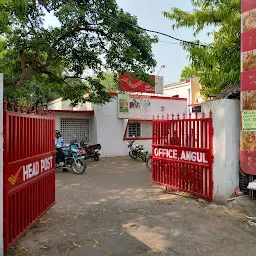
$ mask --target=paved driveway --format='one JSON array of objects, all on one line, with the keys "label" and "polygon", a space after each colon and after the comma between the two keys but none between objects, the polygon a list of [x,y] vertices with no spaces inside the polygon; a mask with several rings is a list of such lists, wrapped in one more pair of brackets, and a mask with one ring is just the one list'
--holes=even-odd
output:
[{"label": "paved driveway", "polygon": [[229,211],[224,207],[205,204],[190,198],[163,193],[162,189],[157,186],[152,185],[150,175],[145,168],[145,164],[128,158],[106,158],[99,162],[89,161],[87,171],[81,176],[70,173],[57,172],[57,179],[56,183],[57,193],[56,205],[18,242],[17,246],[11,249],[7,255],[29,255],[38,256],[42,255],[63,256],[110,256],[175,255],[240,256],[255,256],[256,228],[247,225],[244,216],[238,213]]}]

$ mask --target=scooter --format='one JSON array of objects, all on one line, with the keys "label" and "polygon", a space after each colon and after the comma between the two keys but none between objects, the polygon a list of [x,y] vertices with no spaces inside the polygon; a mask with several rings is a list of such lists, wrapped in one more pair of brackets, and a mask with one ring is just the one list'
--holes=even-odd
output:
[{"label": "scooter", "polygon": [[65,147],[61,148],[57,148],[56,159],[56,168],[67,169],[67,168],[71,168],[74,173],[77,174],[83,174],[86,169],[86,163],[84,157],[83,152],[78,150],[77,146],[73,145],[72,145]]}]

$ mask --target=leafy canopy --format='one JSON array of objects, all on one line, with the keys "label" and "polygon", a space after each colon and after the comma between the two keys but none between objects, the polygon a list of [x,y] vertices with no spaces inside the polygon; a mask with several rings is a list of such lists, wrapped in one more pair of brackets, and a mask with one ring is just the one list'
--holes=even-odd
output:
[{"label": "leafy canopy", "polygon": [[171,12],[164,12],[165,17],[175,22],[172,29],[178,29],[184,27],[193,28],[195,37],[205,28],[209,29],[210,32],[206,34],[213,36],[213,42],[209,45],[205,47],[199,46],[195,44],[182,43],[183,47],[188,53],[191,65],[182,72],[182,76],[189,73],[192,75],[196,73],[204,86],[205,93],[219,93],[222,89],[231,84],[239,84],[240,80],[240,0],[191,0],[191,3],[194,9],[192,13],[183,11],[177,8],[172,8]]},{"label": "leafy canopy", "polygon": [[[30,102],[35,100],[42,103],[61,95],[66,99],[70,99],[75,103],[82,101],[90,101],[96,103],[103,103],[111,99],[103,82],[105,72],[114,74],[133,71],[135,76],[146,81],[151,81],[147,73],[152,72],[156,64],[151,47],[158,39],[151,37],[144,31],[137,26],[137,18],[119,8],[115,0],[29,0],[23,9],[13,1],[2,1],[0,3],[0,21],[4,21],[0,26],[0,32],[2,36],[0,43],[0,70],[5,76],[5,95],[9,97],[15,96],[22,99],[30,97]],[[44,18],[47,12],[51,13],[58,21],[58,25],[46,27]]]}]

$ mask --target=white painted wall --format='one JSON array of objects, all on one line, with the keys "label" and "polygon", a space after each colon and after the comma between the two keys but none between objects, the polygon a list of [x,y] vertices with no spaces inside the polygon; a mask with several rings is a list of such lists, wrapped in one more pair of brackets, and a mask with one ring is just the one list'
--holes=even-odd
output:
[{"label": "white painted wall", "polygon": [[73,107],[71,106],[71,102],[70,100],[62,101],[62,98],[58,98],[60,99],[57,99],[48,103],[48,109],[51,110],[66,110],[83,111],[87,111],[92,110],[92,104],[88,102],[81,104],[76,105],[78,106]]},{"label": "white painted wall", "polygon": [[[127,141],[123,141],[124,132],[126,128],[127,120],[122,119],[118,119],[117,110],[118,112],[117,100],[115,97],[111,102],[101,106],[99,105],[93,105],[94,113],[94,118],[96,119],[97,135],[97,143],[99,143],[103,146],[101,152],[102,156],[123,156],[128,154]],[[151,99],[151,106],[152,112],[154,116],[170,113],[185,113],[187,101],[164,99]],[[136,143],[139,144],[143,144],[146,149],[151,153],[151,140],[137,140]],[[161,108],[163,106],[165,107],[165,111],[161,113]]]},{"label": "white painted wall", "polygon": [[[155,116],[165,114],[163,115],[169,114],[169,115],[173,113],[175,114],[182,113],[186,113],[187,107],[187,102],[186,100],[176,99],[171,100],[169,99],[151,99],[151,102],[152,116],[154,115]],[[161,111],[161,107],[164,107],[165,111]]]},{"label": "white painted wall", "polygon": [[224,99],[221,100],[211,101],[202,104],[202,112],[209,113],[210,109],[213,113],[213,125],[214,129],[213,144],[213,153],[214,157],[213,168],[213,179],[214,183],[213,194],[213,199],[214,201],[226,204],[227,203],[226,199],[227,199],[233,194],[235,187],[239,185],[239,164],[240,142],[240,101]]},{"label": "white painted wall", "polygon": [[96,123],[97,143],[100,143],[102,147],[101,151],[101,155],[105,157],[106,156],[122,156],[128,154],[127,141],[123,141],[123,137],[126,126],[127,120],[119,119],[117,117],[117,101],[115,98],[113,101],[104,105],[93,105],[95,120],[96,118]]},{"label": "white painted wall", "polygon": [[0,256],[1,256],[5,255],[3,253],[3,74],[0,74]]},{"label": "white painted wall", "polygon": [[[179,95],[179,98],[186,98],[188,97],[188,93],[187,90],[190,89],[191,89],[191,82],[188,83],[180,84],[176,86],[165,87],[164,90],[164,95],[170,96],[172,97],[176,95]],[[191,102],[191,99],[190,100]]]}]

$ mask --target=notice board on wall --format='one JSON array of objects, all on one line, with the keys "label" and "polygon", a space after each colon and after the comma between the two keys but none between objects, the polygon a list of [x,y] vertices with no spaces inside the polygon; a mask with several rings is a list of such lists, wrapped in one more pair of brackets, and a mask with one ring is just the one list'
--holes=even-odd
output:
[{"label": "notice board on wall", "polygon": [[241,135],[240,158],[241,170],[247,174],[256,175],[256,0],[242,0],[242,21],[241,46],[241,118]]},{"label": "notice board on wall", "polygon": [[151,107],[151,98],[147,96],[135,95],[119,94],[118,97],[118,118],[121,119],[136,119],[151,120],[153,115],[152,116]]}]

